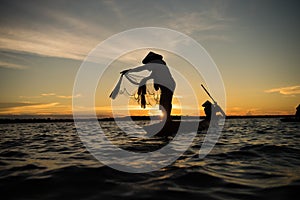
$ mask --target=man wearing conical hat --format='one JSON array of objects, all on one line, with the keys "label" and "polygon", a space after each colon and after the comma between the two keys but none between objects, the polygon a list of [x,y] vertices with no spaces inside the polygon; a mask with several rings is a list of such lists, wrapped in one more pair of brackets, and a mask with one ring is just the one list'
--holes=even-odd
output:
[{"label": "man wearing conical hat", "polygon": [[141,104],[142,108],[145,108],[146,100],[145,101],[146,87],[146,81],[153,78],[154,84],[154,88],[161,91],[159,106],[163,113],[163,117],[168,121],[172,121],[171,120],[172,100],[174,91],[176,86],[176,84],[165,61],[163,60],[163,56],[159,54],[150,51],[142,61],[144,65],[135,68],[122,71],[121,74],[131,73],[146,70],[151,72],[150,76],[146,77],[147,78],[142,79],[139,85],[138,93],[141,97]]}]

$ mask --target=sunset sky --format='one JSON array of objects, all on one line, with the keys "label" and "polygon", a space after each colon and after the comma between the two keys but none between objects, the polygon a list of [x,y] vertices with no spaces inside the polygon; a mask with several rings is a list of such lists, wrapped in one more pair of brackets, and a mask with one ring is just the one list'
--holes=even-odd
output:
[{"label": "sunset sky", "polygon": [[[1,2],[0,17],[0,115],[43,114],[72,114],[72,94],[75,77],[78,69],[85,58],[98,44],[113,35],[129,29],[143,27],[160,27],[167,28],[181,32],[193,38],[205,48],[216,64],[222,76],[226,92],[226,111],[228,115],[294,114],[297,106],[300,102],[300,47],[299,43],[300,27],[299,1],[270,1],[252,0],[241,1],[237,0],[219,1],[208,0],[204,1],[103,1],[99,0],[91,1],[20,1],[10,0]],[[140,50],[123,56],[108,68],[107,77],[99,85],[96,97],[96,109],[99,115],[109,115],[111,101],[108,97],[119,77],[120,70],[139,65],[148,50]],[[164,55],[168,65],[178,70],[189,64],[176,56],[166,52],[158,51]],[[193,84],[195,88],[200,104],[208,98],[200,87],[202,79],[197,83],[194,78]],[[182,88],[178,85],[176,98],[173,103],[178,106],[176,102],[180,98],[184,99]],[[143,114],[136,105],[131,114]],[[184,75],[188,77],[194,73],[190,67]],[[190,107],[191,112],[183,114],[196,115]],[[73,98],[85,98],[79,95]],[[121,45],[127,45],[125,40]]]}]

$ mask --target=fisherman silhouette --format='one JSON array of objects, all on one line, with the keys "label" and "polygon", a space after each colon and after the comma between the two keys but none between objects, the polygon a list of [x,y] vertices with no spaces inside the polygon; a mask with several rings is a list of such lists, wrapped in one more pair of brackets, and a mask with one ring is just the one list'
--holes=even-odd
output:
[{"label": "fisherman silhouette", "polygon": [[146,93],[146,82],[152,78],[154,82],[154,87],[156,91],[160,89],[161,95],[160,93],[159,109],[163,112],[163,117],[167,122],[171,121],[172,99],[176,84],[169,69],[166,64],[167,63],[163,60],[163,56],[150,51],[142,61],[144,65],[131,69],[124,70],[120,72],[123,75],[130,73],[138,72],[146,70],[152,72],[149,76],[144,78],[140,81],[138,90],[138,94],[140,97],[141,108],[146,108],[146,101],[145,97]]},{"label": "fisherman silhouette", "polygon": [[202,104],[202,107],[204,107],[204,111],[206,116],[205,115],[205,120],[209,120],[209,121],[216,116],[216,112],[214,112],[212,103],[211,102],[207,100],[207,101]]},{"label": "fisherman silhouette", "polygon": [[202,120],[199,124],[199,129],[204,130],[208,128],[210,126],[217,126],[218,119],[217,114],[218,113],[223,114],[221,115],[225,116],[224,113],[220,107],[216,102],[213,105],[210,101],[206,100],[202,105],[202,107],[204,107],[205,116],[204,120]]},{"label": "fisherman silhouette", "polygon": [[296,109],[295,118],[297,121],[300,121],[300,103]]}]

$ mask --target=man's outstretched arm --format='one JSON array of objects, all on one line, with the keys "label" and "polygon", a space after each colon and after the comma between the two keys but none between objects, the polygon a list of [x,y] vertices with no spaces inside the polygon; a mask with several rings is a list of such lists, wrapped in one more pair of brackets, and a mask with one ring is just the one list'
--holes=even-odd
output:
[{"label": "man's outstretched arm", "polygon": [[132,72],[137,72],[144,71],[145,70],[150,71],[147,65],[148,64],[141,66],[131,69],[124,70],[119,73],[123,75],[126,74],[127,72],[131,73]]}]

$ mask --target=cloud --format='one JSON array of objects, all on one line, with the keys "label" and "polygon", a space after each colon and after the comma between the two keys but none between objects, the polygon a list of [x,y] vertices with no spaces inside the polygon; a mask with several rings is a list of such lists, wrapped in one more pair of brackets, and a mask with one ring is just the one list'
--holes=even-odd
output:
[{"label": "cloud", "polygon": [[285,95],[293,95],[300,94],[300,86],[298,85],[294,86],[284,87],[269,89],[264,91],[264,92],[269,93],[279,93]]},{"label": "cloud", "polygon": [[17,107],[28,106],[39,105],[39,103],[22,102],[6,102],[8,103],[4,102],[1,102],[0,105],[0,110],[10,108]]},{"label": "cloud", "polygon": [[118,3],[112,0],[108,0],[110,1],[103,1],[104,4],[107,5],[118,18],[120,20],[124,19],[124,16],[119,6],[118,7]]},{"label": "cloud", "polygon": [[53,108],[60,104],[58,102],[48,103],[24,103],[20,102],[18,103],[2,104],[2,108],[0,108],[0,114],[46,114],[53,113]]},{"label": "cloud", "polygon": [[66,58],[78,60],[82,60],[87,53],[93,48],[95,44],[92,39],[85,38],[75,34],[69,33],[63,30],[56,29],[52,29],[48,28],[40,32],[28,29],[16,28],[5,28],[5,27],[0,30],[0,35],[3,35],[0,38],[0,49],[5,51],[16,52],[21,52],[30,54],[34,54],[42,56],[53,57]]},{"label": "cloud", "polygon": [[27,67],[22,65],[11,63],[3,61],[0,61],[0,66],[1,68],[14,69],[26,69]]},{"label": "cloud", "polygon": [[70,95],[69,96],[61,95],[56,95],[56,97],[64,99],[69,99],[81,97],[81,94],[78,94],[74,96]]},{"label": "cloud", "polygon": [[226,26],[222,21],[222,23],[217,20],[213,19],[208,19],[211,17],[205,12],[200,13],[196,12],[191,12],[193,13],[185,13],[177,15],[175,19],[174,18],[168,23],[170,28],[177,29],[175,30],[180,30],[188,34],[190,34],[194,32],[208,31],[212,31],[223,30]]},{"label": "cloud", "polygon": [[219,41],[230,42],[233,40],[226,34],[226,30],[230,30],[231,24],[237,20],[233,18],[226,16],[226,11],[228,6],[226,2],[222,1],[217,1],[206,7],[196,11],[182,12],[169,12],[169,17],[165,22],[169,28],[174,29],[192,36],[195,38],[202,40]]},{"label": "cloud", "polygon": [[247,110],[246,115],[249,116],[254,115],[260,112],[260,109],[256,108],[251,108]]},{"label": "cloud", "polygon": [[[31,5],[30,2],[27,6],[23,5],[22,11],[30,11],[31,15],[24,14],[25,12],[21,12],[17,15],[12,15],[7,12],[0,14],[8,22],[1,24],[0,35],[0,50],[8,52],[20,52],[24,54],[30,54],[42,56],[64,58],[78,60],[83,60],[88,53],[101,41],[111,34],[111,28],[98,23],[97,17],[91,18],[87,16],[83,17],[74,10],[57,8],[49,9],[46,5]],[[37,16],[33,20],[32,16]],[[52,4],[49,6],[54,6],[56,4]],[[16,9],[15,7],[7,9]]]},{"label": "cloud", "polygon": [[43,93],[37,96],[19,96],[19,98],[24,99],[34,99],[46,97],[51,97],[63,99],[67,99],[78,98],[82,96],[81,94],[78,94],[74,96],[70,95],[59,95],[55,93]]},{"label": "cloud", "polygon": [[[231,19],[225,17],[226,3],[214,3],[212,7],[205,6],[200,10],[189,12],[183,9],[179,9],[175,12],[166,5],[156,7],[149,3],[148,4],[153,7],[151,12],[145,12],[143,8],[146,4],[135,4],[131,6],[126,3],[110,1],[97,1],[86,4],[73,2],[72,7],[66,7],[62,1],[62,7],[57,7],[56,4],[48,3],[40,3],[32,2],[20,3],[18,15],[11,15],[17,7],[9,7],[1,13],[6,22],[2,24],[0,31],[0,50],[25,53],[43,56],[65,58],[79,60],[83,60],[88,53],[99,43],[114,33],[117,33],[131,27],[137,27],[153,25],[171,28],[189,34],[209,31],[213,31],[201,36],[204,40],[227,40],[226,35],[222,35],[222,31],[228,27],[228,23]],[[119,46],[126,46],[131,44],[136,41],[125,41]],[[93,14],[94,8],[99,8],[100,10]],[[137,17],[133,17],[134,14],[141,16]],[[21,67],[11,65],[9,67]],[[91,11],[85,14],[84,11]],[[181,3],[177,6],[181,8]],[[127,22],[127,26],[123,25]]]},{"label": "cloud", "polygon": [[56,94],[54,93],[45,93],[41,94],[41,96],[56,96]]}]

